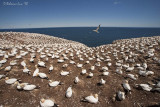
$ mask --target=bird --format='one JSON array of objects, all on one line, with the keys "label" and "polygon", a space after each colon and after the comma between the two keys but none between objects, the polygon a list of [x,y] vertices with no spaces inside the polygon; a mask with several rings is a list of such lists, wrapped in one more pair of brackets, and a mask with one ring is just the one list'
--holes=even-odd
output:
[{"label": "bird", "polygon": [[36,70],[34,71],[33,76],[33,77],[37,76],[37,73],[39,73],[39,68],[38,70],[37,65],[35,65]]},{"label": "bird", "polygon": [[15,83],[17,80],[16,78],[10,78],[10,80],[7,76],[5,79],[5,83],[7,84],[11,84],[10,85]]},{"label": "bird", "polygon": [[67,89],[66,93],[66,97],[69,98],[72,96],[72,87],[71,86]]},{"label": "bird", "polygon": [[137,78],[136,77],[139,77],[136,75],[136,76],[135,78],[135,75],[131,74],[127,74],[127,78],[128,77],[134,80],[137,80]]},{"label": "bird", "polygon": [[86,97],[81,101],[86,101],[90,103],[94,104],[98,103],[98,94],[93,95],[95,96],[91,95]]},{"label": "bird", "polygon": [[105,80],[101,79],[100,82],[101,85],[103,85],[107,82]]},{"label": "bird", "polygon": [[130,85],[129,85],[127,80],[124,80],[124,82],[122,84],[124,88],[128,93],[129,91],[130,93],[131,89]]},{"label": "bird", "polygon": [[88,77],[91,77],[89,78],[93,77],[93,73],[91,71],[88,75]]},{"label": "bird", "polygon": [[49,79],[48,76],[44,73],[37,73],[37,77],[38,76],[43,79]]},{"label": "bird", "polygon": [[86,69],[82,69],[81,74],[83,75],[87,73]]},{"label": "bird", "polygon": [[38,64],[38,66],[43,67],[45,67],[45,64],[42,60],[41,62],[39,58],[38,61],[39,59]]},{"label": "bird", "polygon": [[78,75],[75,79],[74,83],[76,84],[80,81],[78,77]]},{"label": "bird", "polygon": [[55,106],[55,105],[54,101],[50,100],[51,99],[46,99],[42,98],[40,101],[40,103],[41,107],[51,107]]},{"label": "bird", "polygon": [[69,75],[69,72],[65,71],[61,71],[61,73],[59,73],[63,76]]},{"label": "bird", "polygon": [[37,86],[32,84],[27,85],[29,84],[25,85],[24,84],[23,90],[30,91],[35,89],[36,87],[37,89]]},{"label": "bird", "polygon": [[30,70],[25,67],[27,66],[24,66],[23,72],[29,74],[32,72]]},{"label": "bird", "polygon": [[50,65],[49,70],[49,75],[53,70],[53,65]]},{"label": "bird", "polygon": [[49,80],[49,86],[51,87],[55,87],[62,84],[60,81],[55,81]]},{"label": "bird", "polygon": [[0,78],[1,79],[5,77],[7,76],[3,74],[2,74],[1,73]]},{"label": "bird", "polygon": [[108,76],[109,74],[110,73],[106,71],[101,74],[104,76]]},{"label": "bird", "polygon": [[118,91],[117,96],[120,101],[124,100],[125,98],[125,93],[120,91]]},{"label": "bird", "polygon": [[22,61],[21,64],[24,68],[26,65],[25,61]]},{"label": "bird", "polygon": [[100,27],[101,23],[96,29],[97,30],[93,30],[94,32],[99,33],[99,31],[98,31]]},{"label": "bird", "polygon": [[147,91],[151,91],[152,90],[152,86],[151,88],[148,84],[141,84],[137,85],[136,83],[136,86],[140,86],[143,90]]},{"label": "bird", "polygon": [[11,66],[7,66],[4,70],[4,71],[9,72],[11,70]]}]

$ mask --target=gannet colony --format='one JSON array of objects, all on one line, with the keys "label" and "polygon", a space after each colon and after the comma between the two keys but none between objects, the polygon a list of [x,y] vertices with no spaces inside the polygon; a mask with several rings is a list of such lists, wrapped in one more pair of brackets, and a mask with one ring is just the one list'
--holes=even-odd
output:
[{"label": "gannet colony", "polygon": [[117,40],[113,42],[113,44],[104,45],[97,47],[88,47],[81,43],[46,35],[33,33],[13,32],[1,32],[0,35],[0,107],[53,107],[51,106],[67,107],[135,107],[160,106],[160,40],[160,36],[137,38]]}]

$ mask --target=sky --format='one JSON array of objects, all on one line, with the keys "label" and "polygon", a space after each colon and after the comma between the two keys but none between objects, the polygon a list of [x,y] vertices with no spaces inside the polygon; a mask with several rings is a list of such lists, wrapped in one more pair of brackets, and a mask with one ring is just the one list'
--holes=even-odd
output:
[{"label": "sky", "polygon": [[90,27],[97,26],[100,24],[104,27],[160,27],[160,0],[0,0],[0,29],[13,28],[32,28],[55,27]]}]

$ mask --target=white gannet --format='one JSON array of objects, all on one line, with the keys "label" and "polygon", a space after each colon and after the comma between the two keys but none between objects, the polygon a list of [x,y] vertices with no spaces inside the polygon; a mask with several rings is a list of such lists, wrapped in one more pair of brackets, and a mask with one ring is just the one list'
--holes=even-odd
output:
[{"label": "white gannet", "polygon": [[39,58],[38,61],[39,59],[38,64],[38,66],[45,67],[45,64],[42,60],[41,62]]},{"label": "white gannet", "polygon": [[48,79],[48,76],[44,73],[37,73],[37,77],[38,76],[43,79]]},{"label": "white gannet", "polygon": [[59,73],[63,76],[69,75],[69,72],[65,71],[61,71],[61,73]]},{"label": "white gannet", "polygon": [[83,75],[87,73],[87,70],[86,69],[82,69],[81,75],[82,74]]},{"label": "white gannet", "polygon": [[125,99],[125,93],[120,91],[118,91],[117,95],[119,100],[121,101]]},{"label": "white gannet", "polygon": [[67,89],[66,93],[66,97],[69,98],[72,96],[72,87],[71,86]]},{"label": "white gannet", "polygon": [[104,76],[108,76],[109,74],[110,73],[106,71],[101,74]]},{"label": "white gannet", "polygon": [[16,82],[18,80],[15,78],[10,78],[10,80],[7,76],[5,79],[5,83],[10,84],[12,84]]},{"label": "white gannet", "polygon": [[51,87],[55,87],[59,85],[61,85],[60,81],[55,81],[49,80],[49,86]]},{"label": "white gannet", "polygon": [[36,69],[33,74],[33,77],[37,76],[37,73],[39,73],[39,68],[38,70],[37,65],[35,65]]},{"label": "white gannet", "polygon": [[7,66],[4,70],[4,71],[9,72],[11,70],[11,66]]},{"label": "white gannet", "polygon": [[98,31],[100,27],[101,23],[97,28],[96,30],[93,30],[94,32],[99,33],[99,31]]},{"label": "white gannet", "polygon": [[52,100],[48,99],[41,99],[40,103],[41,107],[53,107],[55,104]]},{"label": "white gannet", "polygon": [[103,85],[107,82],[105,80],[101,79],[100,82],[101,85]]},{"label": "white gannet", "polygon": [[23,88],[23,90],[29,91],[33,90],[38,86],[31,84],[27,85],[26,84]]},{"label": "white gannet", "polygon": [[24,68],[26,65],[25,61],[22,61],[21,64]]},{"label": "white gannet", "polygon": [[137,78],[136,77],[139,77],[136,75],[136,76],[135,78],[135,75],[131,74],[127,74],[127,78],[128,77],[134,80],[137,80]]},{"label": "white gannet", "polygon": [[131,91],[131,89],[130,85],[129,85],[127,80],[125,80],[122,84],[125,90],[127,91]]},{"label": "white gannet", "polygon": [[79,80],[78,76],[76,77],[74,82],[77,84],[80,80]]},{"label": "white gannet", "polygon": [[49,75],[53,70],[53,65],[50,65],[49,70]]},{"label": "white gannet", "polygon": [[0,74],[0,79],[4,78],[6,76],[4,74]]},{"label": "white gannet", "polygon": [[98,94],[93,95],[95,96],[91,95],[86,97],[81,101],[87,101],[87,102],[95,104],[98,103]]},{"label": "white gannet", "polygon": [[32,72],[30,70],[25,67],[27,66],[24,66],[23,72],[29,74]]},{"label": "white gannet", "polygon": [[88,77],[91,77],[89,78],[93,77],[93,73],[91,71],[88,75]]},{"label": "white gannet", "polygon": [[151,88],[148,84],[139,84],[139,85],[143,90],[147,91],[151,91],[152,90],[152,86]]}]

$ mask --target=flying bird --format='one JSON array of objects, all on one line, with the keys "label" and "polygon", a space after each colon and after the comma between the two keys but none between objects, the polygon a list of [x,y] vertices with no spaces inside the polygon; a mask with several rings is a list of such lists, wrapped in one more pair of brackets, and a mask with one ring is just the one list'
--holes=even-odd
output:
[{"label": "flying bird", "polygon": [[93,30],[94,32],[99,33],[99,31],[98,31],[100,27],[101,23],[97,28],[96,30]]}]

